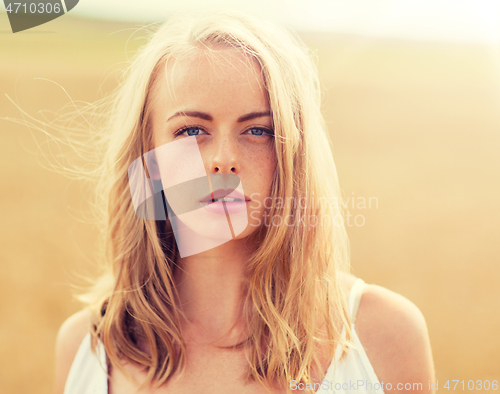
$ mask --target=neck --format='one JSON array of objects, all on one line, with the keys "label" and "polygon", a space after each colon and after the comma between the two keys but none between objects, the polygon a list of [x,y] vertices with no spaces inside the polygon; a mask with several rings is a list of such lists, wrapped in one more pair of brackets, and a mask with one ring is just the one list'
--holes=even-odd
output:
[{"label": "neck", "polygon": [[235,344],[241,338],[245,321],[242,308],[245,296],[245,276],[246,264],[253,249],[244,239],[230,241],[212,249],[190,256],[178,258],[174,278],[179,298],[181,309],[186,319],[182,327],[186,342],[207,343],[228,343]]}]

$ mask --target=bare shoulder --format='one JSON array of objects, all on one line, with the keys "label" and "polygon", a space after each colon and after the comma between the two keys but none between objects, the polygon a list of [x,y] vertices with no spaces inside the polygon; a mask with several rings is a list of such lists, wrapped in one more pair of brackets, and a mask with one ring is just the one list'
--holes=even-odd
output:
[{"label": "bare shoulder", "polygon": [[90,329],[91,323],[91,312],[88,310],[82,310],[69,317],[61,326],[58,332],[56,343],[55,356],[55,394],[63,394],[66,381],[72,364],[81,343]]},{"label": "bare shoulder", "polygon": [[392,384],[392,389],[403,389],[408,392],[428,393],[428,381],[435,379],[431,347],[425,318],[417,306],[408,299],[381,286],[369,284],[365,288],[360,303],[356,320],[356,331],[369,359],[380,382]]}]

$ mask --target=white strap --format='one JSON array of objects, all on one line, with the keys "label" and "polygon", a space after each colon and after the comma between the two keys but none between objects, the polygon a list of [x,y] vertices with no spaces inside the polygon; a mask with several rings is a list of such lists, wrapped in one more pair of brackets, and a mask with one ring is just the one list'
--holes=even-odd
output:
[{"label": "white strap", "polygon": [[[365,286],[365,282],[361,278],[357,278],[352,286],[349,294],[348,301],[351,319],[352,326],[353,328],[356,318],[356,316],[362,294]],[[334,359],[339,360],[342,353],[342,348],[339,343],[337,346]],[[341,334],[341,338],[345,340],[346,336],[346,329],[343,325]]]},{"label": "white strap", "polygon": [[352,324],[354,325],[355,323],[357,313],[360,301],[366,284],[361,278],[357,278],[352,287],[350,293],[349,300],[349,304]]}]

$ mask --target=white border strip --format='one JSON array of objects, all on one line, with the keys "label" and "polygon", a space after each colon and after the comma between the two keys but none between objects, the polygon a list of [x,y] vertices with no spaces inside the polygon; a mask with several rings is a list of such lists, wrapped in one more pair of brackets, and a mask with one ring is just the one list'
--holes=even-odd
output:
[{"label": "white border strip", "polygon": [[67,14],[68,12],[66,7],[65,0],[61,0],[62,5],[64,10],[64,13]]}]

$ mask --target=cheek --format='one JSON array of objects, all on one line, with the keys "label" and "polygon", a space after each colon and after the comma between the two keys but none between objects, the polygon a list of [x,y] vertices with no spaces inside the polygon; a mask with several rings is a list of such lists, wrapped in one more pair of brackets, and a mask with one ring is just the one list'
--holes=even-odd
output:
[{"label": "cheek", "polygon": [[252,174],[249,186],[253,189],[248,191],[254,193],[254,199],[260,202],[261,209],[264,209],[264,205],[267,203],[266,198],[268,201],[271,195],[276,166],[276,161],[274,157],[264,156],[256,159],[252,164],[252,168],[250,172]]},{"label": "cheek", "polygon": [[255,168],[260,180],[259,184],[266,188],[270,191],[272,185],[271,184],[275,174],[277,161],[276,160],[276,156],[274,152],[274,146],[264,149],[258,153],[252,163]]},{"label": "cheek", "polygon": [[262,141],[259,143],[255,142],[253,143],[243,144],[242,150],[246,152],[245,158],[249,161],[254,162],[254,165],[258,164],[262,169],[271,169],[275,166],[276,162],[276,155],[275,151],[274,140],[270,139],[266,142]]},{"label": "cheek", "polygon": [[186,138],[164,144],[145,154],[146,163],[148,167],[156,170],[162,182],[163,188],[166,189],[188,181],[207,176],[206,175],[204,164],[195,139]]}]

